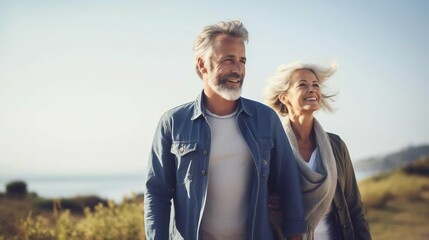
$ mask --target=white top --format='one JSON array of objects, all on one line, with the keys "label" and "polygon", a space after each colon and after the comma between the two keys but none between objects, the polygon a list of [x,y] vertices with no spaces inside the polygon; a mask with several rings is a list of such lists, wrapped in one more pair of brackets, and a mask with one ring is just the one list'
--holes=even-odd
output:
[{"label": "white top", "polygon": [[[332,216],[333,212],[332,203],[328,211],[318,224],[315,229],[314,234],[314,240],[330,240],[335,239],[335,230],[332,226],[334,225]],[[307,163],[307,165],[311,170],[316,171],[316,167],[320,160],[320,157],[318,157],[318,148],[316,148],[312,153],[310,159]]]},{"label": "white top", "polygon": [[218,116],[207,111],[209,115],[208,120],[211,130],[211,149],[209,161],[208,178],[208,188],[202,223],[203,240],[220,239],[228,239],[235,240],[247,238],[247,222],[250,182],[250,175],[252,163],[249,149],[239,130],[236,120],[236,113],[225,116]]}]

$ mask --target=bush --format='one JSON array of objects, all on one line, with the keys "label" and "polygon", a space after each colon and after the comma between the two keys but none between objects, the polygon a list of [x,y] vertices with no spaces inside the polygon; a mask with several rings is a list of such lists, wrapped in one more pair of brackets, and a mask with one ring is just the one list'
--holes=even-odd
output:
[{"label": "bush", "polygon": [[113,202],[109,202],[108,206],[98,205],[93,213],[87,207],[85,210],[85,219],[79,222],[76,229],[80,234],[82,239],[101,239],[99,240],[108,239],[145,239],[144,231],[143,208],[143,203],[131,202],[115,206]]},{"label": "bush", "polygon": [[72,200],[73,200],[79,203],[80,203],[81,206],[91,208],[89,209],[94,210],[97,205],[102,204],[103,206],[107,206],[108,205],[108,201],[97,196],[79,196],[71,199]]},{"label": "bush", "polygon": [[91,210],[94,210],[97,205],[101,204],[107,207],[107,200],[102,199],[96,196],[83,196],[85,197],[80,197],[60,199],[54,200],[50,199],[46,200],[41,200],[35,204],[38,209],[51,210],[55,208],[65,210],[69,210],[73,213],[78,214],[83,214],[85,208],[87,207]]},{"label": "bush", "polygon": [[117,205],[115,205],[113,201],[109,201],[107,206],[102,204],[98,204],[93,211],[88,207],[85,208],[83,217],[76,218],[72,216],[70,210],[63,210],[56,202],[54,209],[54,219],[53,223],[43,216],[34,217],[30,214],[21,224],[21,233],[13,239],[56,240],[106,240],[115,239],[134,240],[145,239],[143,215],[143,203],[136,199]]},{"label": "bush", "polygon": [[425,176],[429,176],[429,156],[426,156],[421,158],[416,161],[411,163],[404,167],[404,171],[409,174],[412,174]]},{"label": "bush", "polygon": [[56,207],[66,210],[66,209],[71,211],[74,213],[83,213],[83,211],[84,207],[79,203],[70,199],[62,199],[54,200],[50,199],[44,200],[46,199],[42,200],[41,200],[36,203],[35,204],[36,208],[42,210],[48,210],[48,211],[53,209]]},{"label": "bush", "polygon": [[6,186],[6,193],[8,196],[17,197],[25,197],[27,194],[27,184],[23,181],[15,181],[8,183]]}]

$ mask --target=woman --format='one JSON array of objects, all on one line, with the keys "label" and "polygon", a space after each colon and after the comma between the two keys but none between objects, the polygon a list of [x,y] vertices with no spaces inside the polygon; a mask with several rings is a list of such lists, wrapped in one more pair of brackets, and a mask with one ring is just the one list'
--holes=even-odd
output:
[{"label": "woman", "polygon": [[[277,111],[281,117],[285,131],[291,143],[300,171],[305,212],[308,228],[303,238],[311,240],[316,239],[330,240],[334,239],[353,240],[371,239],[369,227],[364,214],[364,207],[362,203],[351,160],[346,146],[339,136],[325,132],[320,124],[313,115],[319,109],[333,111],[328,101],[334,95],[326,95],[324,87],[325,81],[335,73],[336,67],[324,68],[317,65],[296,62],[288,65],[280,66],[275,75],[270,80],[265,92],[267,104]],[[274,218],[278,210],[275,197],[270,200],[270,206]]]}]

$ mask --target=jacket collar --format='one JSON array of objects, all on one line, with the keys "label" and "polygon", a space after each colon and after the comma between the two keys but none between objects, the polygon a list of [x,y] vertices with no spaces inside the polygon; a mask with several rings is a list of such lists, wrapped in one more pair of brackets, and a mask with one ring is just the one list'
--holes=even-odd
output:
[{"label": "jacket collar", "polygon": [[[194,112],[192,117],[191,120],[194,120],[202,116],[206,117],[207,113],[206,112],[204,101],[204,91],[202,90],[200,94],[198,96],[194,103]],[[242,112],[243,112],[247,115],[251,116],[252,114],[250,113],[248,104],[245,103],[248,101],[244,101],[244,98],[240,97],[238,100],[238,110],[237,115],[238,115]]]}]

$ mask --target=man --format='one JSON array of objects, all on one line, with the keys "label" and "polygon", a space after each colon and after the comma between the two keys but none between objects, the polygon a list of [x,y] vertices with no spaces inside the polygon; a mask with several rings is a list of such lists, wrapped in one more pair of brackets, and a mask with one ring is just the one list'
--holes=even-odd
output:
[{"label": "man", "polygon": [[240,97],[245,74],[245,44],[248,40],[248,32],[240,21],[228,21],[205,27],[194,43],[194,54],[197,73],[203,81],[203,91],[195,101],[179,106],[167,112],[162,116],[155,134],[148,169],[145,196],[145,226],[148,239],[169,239],[170,202],[173,198],[175,213],[175,223],[180,237],[187,240],[198,239],[273,239],[268,218],[267,202],[269,191],[276,191],[280,197],[280,204],[283,210],[283,230],[286,237],[297,238],[306,230],[298,172],[292,151],[279,119],[272,109],[262,104]]}]

